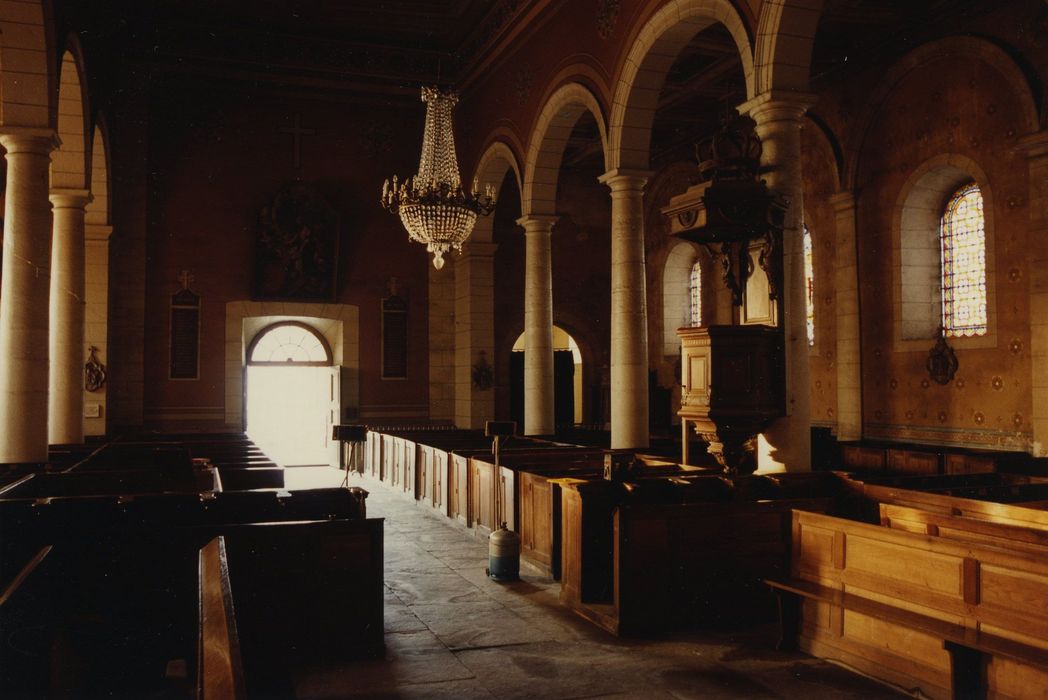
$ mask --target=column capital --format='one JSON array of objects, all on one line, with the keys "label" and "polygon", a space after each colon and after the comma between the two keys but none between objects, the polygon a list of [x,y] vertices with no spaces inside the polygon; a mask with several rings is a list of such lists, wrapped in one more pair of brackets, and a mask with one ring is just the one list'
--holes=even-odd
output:
[{"label": "column capital", "polygon": [[84,209],[94,198],[89,191],[84,189],[64,188],[51,188],[49,198],[54,208]]},{"label": "column capital", "polygon": [[632,190],[638,190],[642,191],[644,187],[653,174],[653,171],[633,169],[615,168],[603,174],[598,177],[598,182],[606,185],[614,192]]},{"label": "column capital", "polygon": [[113,226],[106,224],[85,224],[85,240],[92,241],[107,242],[110,238],[113,232]]},{"label": "column capital", "polygon": [[9,154],[25,152],[43,155],[47,155],[61,145],[61,140],[58,136],[56,130],[47,128],[10,126],[0,127],[0,143]]},{"label": "column capital", "polygon": [[845,190],[833,194],[827,199],[833,208],[834,212],[839,214],[846,211],[855,209],[856,203],[855,194],[849,190]]},{"label": "column capital", "polygon": [[1048,157],[1048,130],[1042,129],[1019,139],[1017,146],[1018,150],[1026,154],[1027,158],[1032,160],[1038,158]]},{"label": "column capital", "polygon": [[803,116],[817,101],[817,96],[811,93],[784,91],[769,91],[756,96],[738,106],[737,111],[741,114],[751,116],[759,125],[767,122],[782,121],[799,121]]},{"label": "column capital", "polygon": [[551,233],[553,227],[560,217],[553,215],[529,214],[521,217],[516,220],[517,224],[525,229],[525,233],[535,233],[540,232]]}]

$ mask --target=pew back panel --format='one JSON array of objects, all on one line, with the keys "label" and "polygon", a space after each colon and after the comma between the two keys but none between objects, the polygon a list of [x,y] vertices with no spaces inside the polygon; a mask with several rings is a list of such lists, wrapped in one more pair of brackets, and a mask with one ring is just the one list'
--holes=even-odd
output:
[{"label": "pew back panel", "polygon": [[[942,646],[945,639],[993,652],[987,681],[992,691],[1004,697],[1021,697],[1030,684],[1046,680],[1043,661],[1048,658],[1048,562],[1044,558],[981,543],[953,541],[796,510],[793,517],[791,574],[794,580],[838,591],[842,598],[837,602],[809,599],[803,602],[801,647],[817,656],[839,658],[870,674],[918,689],[935,698],[952,693],[950,656]],[[900,612],[875,614],[877,604]]]}]

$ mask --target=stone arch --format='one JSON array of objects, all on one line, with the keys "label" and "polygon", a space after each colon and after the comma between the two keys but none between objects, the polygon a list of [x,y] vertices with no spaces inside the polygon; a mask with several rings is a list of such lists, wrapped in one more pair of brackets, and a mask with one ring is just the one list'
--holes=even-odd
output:
[{"label": "stone arch", "polygon": [[755,93],[760,94],[774,90],[806,91],[809,85],[812,48],[823,4],[822,0],[766,0],[762,3],[755,44]]},{"label": "stone arch", "polygon": [[54,123],[52,104],[54,73],[52,67],[49,26],[50,6],[41,1],[0,4],[0,126],[9,127],[50,128]]},{"label": "stone arch", "polygon": [[108,135],[103,117],[99,116],[94,127],[93,132],[91,151],[91,172],[89,184],[92,195],[92,201],[86,206],[86,216],[85,220],[88,225],[96,225],[105,226],[110,224],[109,162],[108,155]]},{"label": "stone arch", "polygon": [[674,0],[656,12],[639,31],[619,71],[609,124],[608,169],[648,169],[650,159],[650,137],[659,95],[667,73],[682,48],[699,32],[716,22],[725,25],[738,47],[746,83],[747,98],[754,97],[753,51],[744,21],[729,0]]},{"label": "stone arch", "polygon": [[531,134],[526,158],[522,194],[522,212],[523,216],[540,215],[554,215],[558,179],[561,159],[570,134],[580,116],[587,110],[592,114],[597,123],[601,138],[605,166],[608,162],[608,136],[602,109],[598,101],[591,91],[579,83],[563,84],[554,91],[539,114]]},{"label": "stone arch", "polygon": [[985,172],[974,160],[959,154],[941,154],[922,163],[910,176],[901,188],[892,216],[894,341],[896,350],[926,350],[930,339],[934,338],[939,324],[942,300],[940,269],[939,225],[943,206],[949,196],[963,183],[974,180],[979,187],[984,203],[986,286],[988,327],[986,335],[973,338],[951,338],[951,344],[960,347],[994,345],[996,324],[995,301],[994,208],[993,192]]},{"label": "stone arch", "polygon": [[[690,325],[690,273],[696,262],[702,263],[702,271],[707,278],[711,278],[711,267],[700,257],[698,247],[690,242],[680,241],[670,251],[664,264],[662,277],[663,295],[663,335],[660,355],[668,357],[678,354],[680,347],[680,340],[676,333],[677,328]],[[703,325],[708,325],[703,318]]]},{"label": "stone arch", "polygon": [[70,47],[63,54],[60,66],[58,98],[57,127],[60,145],[52,154],[51,171],[51,189],[89,190],[89,173],[90,153],[87,142],[89,106],[82,82],[83,69],[76,38],[70,40]]},{"label": "stone arch", "polygon": [[993,67],[1011,88],[1020,104],[1022,122],[1030,134],[1040,129],[1036,103],[1028,78],[1021,68],[1007,52],[987,39],[969,36],[954,36],[931,42],[910,51],[891,68],[871,95],[847,140],[850,149],[845,153],[845,164],[842,180],[847,190],[855,190],[858,180],[860,162],[868,134],[882,107],[896,87],[911,72],[939,61],[950,61],[955,57],[976,58]]},{"label": "stone arch", "polygon": [[[489,183],[496,188],[496,197],[507,172],[512,170],[519,191],[522,180],[518,160],[511,147],[502,140],[492,141],[481,157],[473,178],[477,181],[482,191]],[[494,215],[478,217],[470,240],[481,242],[492,242],[494,222]]]}]

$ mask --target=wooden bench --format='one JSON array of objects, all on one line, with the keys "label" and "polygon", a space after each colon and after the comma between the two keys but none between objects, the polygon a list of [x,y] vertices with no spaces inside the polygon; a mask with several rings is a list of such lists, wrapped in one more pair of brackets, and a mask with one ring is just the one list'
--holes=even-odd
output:
[{"label": "wooden bench", "polygon": [[893,529],[960,541],[987,544],[1017,551],[1024,551],[1034,555],[1048,557],[1048,527],[1031,524],[1023,526],[969,517],[941,514],[910,507],[884,503],[880,505],[881,525]]},{"label": "wooden bench", "polygon": [[242,699],[246,697],[246,690],[230,582],[227,555],[223,537],[217,537],[202,548],[199,554],[199,627],[197,681],[198,697],[204,700]]},{"label": "wooden bench", "polygon": [[934,698],[959,697],[1027,697],[1032,688],[1048,688],[1048,558],[1004,547],[919,534],[797,510],[792,514],[792,549],[790,577],[767,581],[781,595],[784,643],[797,637],[800,648],[816,656],[842,661],[867,674]]},{"label": "wooden bench", "polygon": [[871,440],[863,440],[839,443],[841,469],[865,472],[889,472],[926,475],[941,474],[967,474],[1018,470],[1022,470],[1028,458],[1024,453],[992,450]]},{"label": "wooden bench", "polygon": [[2,635],[0,646],[0,687],[10,697],[43,697],[49,692],[50,630],[49,618],[52,593],[47,576],[47,568],[51,563],[48,558],[53,546],[47,545],[34,552],[27,558],[7,567],[0,585],[0,631]]},{"label": "wooden bench", "polygon": [[653,479],[623,485],[602,481],[565,482],[562,486],[562,575],[561,603],[612,633],[627,635],[656,633],[698,622],[715,622],[772,617],[775,601],[759,583],[761,578],[786,570],[790,508],[830,509],[836,499],[834,495],[797,499],[788,487],[777,498],[744,482],[764,483],[764,477],[745,477],[733,483],[714,475],[690,479]]}]

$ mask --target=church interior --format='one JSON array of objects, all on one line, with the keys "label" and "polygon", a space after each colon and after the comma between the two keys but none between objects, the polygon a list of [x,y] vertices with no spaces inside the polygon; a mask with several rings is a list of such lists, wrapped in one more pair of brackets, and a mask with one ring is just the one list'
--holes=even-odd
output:
[{"label": "church interior", "polygon": [[1044,0],[370,0],[0,0],[0,218],[0,695],[7,697],[817,697],[1044,698],[1048,690],[1048,271],[1048,109],[1048,3]]}]

